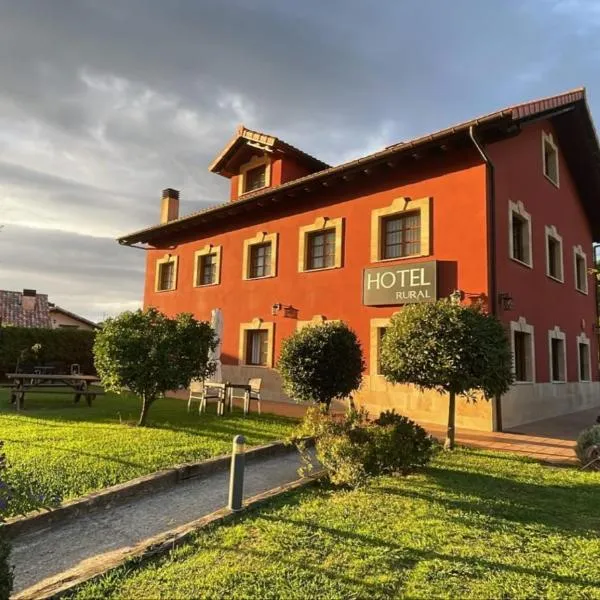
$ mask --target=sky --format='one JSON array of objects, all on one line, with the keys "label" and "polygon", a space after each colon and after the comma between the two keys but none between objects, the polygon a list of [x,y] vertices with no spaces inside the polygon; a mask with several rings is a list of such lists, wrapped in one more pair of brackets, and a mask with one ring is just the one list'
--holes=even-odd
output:
[{"label": "sky", "polygon": [[181,215],[224,201],[228,196],[228,180],[208,172],[208,165],[229,140],[238,124],[270,133],[334,165],[399,142],[516,103],[586,85],[592,114],[600,124],[600,0],[302,0],[0,0],[0,289],[34,288],[67,309],[96,320],[142,305],[145,251],[119,246],[114,238],[158,222],[161,190],[167,186],[181,190]]}]

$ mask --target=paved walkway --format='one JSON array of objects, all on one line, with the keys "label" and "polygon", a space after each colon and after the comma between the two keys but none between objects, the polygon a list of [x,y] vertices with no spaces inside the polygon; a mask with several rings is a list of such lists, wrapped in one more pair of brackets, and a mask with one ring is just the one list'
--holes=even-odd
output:
[{"label": "paved walkway", "polygon": [[[507,432],[486,432],[464,429],[456,429],[456,443],[469,447],[503,451],[526,455],[535,459],[554,464],[574,464],[578,463],[574,450],[575,442],[571,440]],[[421,423],[426,430],[437,438],[444,441],[447,429],[439,425]]]},{"label": "paved walkway", "polygon": [[[14,539],[11,558],[15,568],[14,594],[21,591],[46,578],[64,572],[93,557],[133,546],[153,536],[193,521],[224,507],[227,503],[229,472],[225,471],[202,477],[187,480],[173,487],[150,494],[136,497],[122,504],[101,508],[54,525],[40,531],[20,536]],[[297,471],[301,462],[299,454],[293,449],[289,454],[249,461],[246,466],[244,492],[245,497],[253,496],[298,479]]]}]

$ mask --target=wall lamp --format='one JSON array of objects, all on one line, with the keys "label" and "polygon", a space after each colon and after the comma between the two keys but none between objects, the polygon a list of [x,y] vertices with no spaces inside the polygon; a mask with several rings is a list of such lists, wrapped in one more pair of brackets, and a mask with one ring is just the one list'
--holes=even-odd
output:
[{"label": "wall lamp", "polygon": [[271,312],[272,316],[276,316],[280,310],[284,310],[284,316],[292,316],[292,313],[297,313],[297,309],[296,309],[291,305],[285,305],[281,303],[274,303],[271,308]]},{"label": "wall lamp", "polygon": [[512,297],[509,293],[500,293],[498,296],[498,302],[503,311],[511,311],[514,306],[514,301]]},{"label": "wall lamp", "polygon": [[463,300],[465,295],[463,291],[458,289],[450,293],[449,297],[450,301],[454,304],[458,304]]}]

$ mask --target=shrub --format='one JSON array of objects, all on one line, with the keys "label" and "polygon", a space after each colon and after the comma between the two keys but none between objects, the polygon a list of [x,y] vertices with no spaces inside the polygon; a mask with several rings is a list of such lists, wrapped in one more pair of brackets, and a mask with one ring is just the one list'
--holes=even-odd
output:
[{"label": "shrub", "polygon": [[590,467],[596,470],[600,470],[600,460],[593,462],[596,458],[600,458],[600,425],[596,425],[584,430],[579,436],[576,445],[576,454],[583,467],[591,463]]},{"label": "shrub", "polygon": [[[370,422],[365,411],[352,411],[342,418],[333,418],[318,408],[310,407],[302,423],[295,433],[296,437],[315,437],[315,458],[326,471],[331,482],[337,485],[345,485],[351,487],[358,487],[365,484],[369,477],[387,474],[405,474],[425,465],[430,461],[435,448],[433,440],[421,427],[403,416],[390,412],[382,413],[377,420]],[[300,442],[299,446],[306,464],[301,474],[310,473],[318,467],[312,455],[306,448],[305,443]]]},{"label": "shrub", "polygon": [[7,600],[10,596],[13,584],[13,571],[9,561],[11,548],[5,532],[3,524],[5,520],[5,516],[7,512],[10,493],[10,489],[5,480],[6,462],[6,458],[3,449],[3,442],[0,442],[0,600]]},{"label": "shrub", "polygon": [[361,347],[356,335],[345,323],[335,322],[305,327],[283,341],[278,366],[286,393],[294,399],[322,403],[327,410],[332,400],[345,398],[359,388],[365,366]]},{"label": "shrub", "polygon": [[171,319],[153,308],[147,310],[127,311],[114,318],[107,319],[98,333],[94,345],[95,364],[103,385],[110,391],[119,393],[127,388],[142,399],[142,407],[138,425],[145,426],[149,408],[156,398],[179,387],[188,387],[192,379],[206,377],[212,370],[208,362],[209,352],[215,348],[217,341],[214,332],[208,323],[198,321],[190,314],[182,313]]},{"label": "shrub", "polygon": [[[95,374],[92,348],[96,332],[92,331],[69,329],[52,329],[9,327],[0,327],[0,379],[4,379],[6,373],[13,372],[18,362],[30,365],[37,364],[55,365],[60,370],[66,370],[70,364],[76,363],[80,365],[83,372],[89,374]],[[39,351],[34,354],[31,349],[37,344],[41,345]]]}]

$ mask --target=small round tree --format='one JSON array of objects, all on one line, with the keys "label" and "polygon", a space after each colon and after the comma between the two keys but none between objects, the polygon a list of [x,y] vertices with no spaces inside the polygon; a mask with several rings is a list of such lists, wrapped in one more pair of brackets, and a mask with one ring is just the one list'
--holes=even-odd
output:
[{"label": "small round tree", "polygon": [[486,399],[503,394],[508,390],[513,379],[511,353],[508,340],[501,322],[493,316],[485,313],[479,305],[467,307],[445,300],[433,303],[415,304],[404,307],[401,312],[393,317],[383,339],[381,358],[382,372],[388,381],[395,383],[412,384],[421,389],[430,389],[449,394],[448,428],[445,446],[448,450],[454,447],[455,431],[455,404],[457,395],[462,395],[475,400],[477,391],[481,391]]},{"label": "small round tree", "polygon": [[332,400],[345,398],[359,388],[365,366],[361,347],[356,335],[345,323],[332,322],[319,325],[313,325],[305,327],[283,341],[278,366],[286,393],[294,399],[318,402],[328,410]]},{"label": "small round tree", "polygon": [[156,398],[181,386],[188,387],[192,379],[205,377],[211,372],[212,366],[209,362],[209,353],[217,345],[214,332],[208,323],[197,321],[191,314],[183,313],[174,318],[169,318],[154,308],[143,311],[125,312],[117,317],[107,319],[96,336],[94,346],[95,365],[102,383],[107,390],[119,393],[126,387],[142,399],[142,408],[138,425],[145,426],[149,408]]}]

